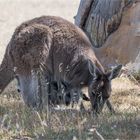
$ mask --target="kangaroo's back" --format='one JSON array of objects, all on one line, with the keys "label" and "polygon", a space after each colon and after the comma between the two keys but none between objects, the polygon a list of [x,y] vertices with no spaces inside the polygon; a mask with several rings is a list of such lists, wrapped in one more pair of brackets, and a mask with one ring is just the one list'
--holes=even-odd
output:
[{"label": "kangaroo's back", "polygon": [[14,34],[15,35],[19,34],[21,31],[22,30],[26,28],[35,24],[42,25],[44,25],[48,27],[52,33],[53,37],[52,36],[52,41],[51,46],[49,52],[49,61],[47,61],[49,69],[53,74],[59,75],[60,73],[60,67],[66,69],[67,65],[71,63],[69,62],[76,61],[78,60],[75,60],[82,56],[83,57],[87,57],[87,59],[91,59],[91,61],[97,65],[102,72],[104,70],[96,57],[92,48],[92,46],[89,40],[83,31],[79,28],[73,24],[66,20],[62,18],[53,16],[41,16],[43,17],[36,18],[29,21],[25,22],[18,27],[17,28]]}]

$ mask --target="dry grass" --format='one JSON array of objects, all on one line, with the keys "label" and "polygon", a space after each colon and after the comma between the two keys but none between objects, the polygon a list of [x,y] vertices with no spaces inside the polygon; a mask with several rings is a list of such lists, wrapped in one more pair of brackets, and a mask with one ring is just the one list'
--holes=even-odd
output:
[{"label": "dry grass", "polygon": [[49,113],[49,117],[47,119],[47,113],[45,112],[42,113],[41,118],[38,113],[25,107],[19,96],[15,91],[8,93],[6,93],[10,91],[5,91],[5,93],[0,96],[0,139],[7,140],[24,139],[24,140],[28,139],[51,140],[83,140],[102,139],[98,136],[98,132],[104,139],[112,139],[110,140],[119,139],[125,139],[129,140],[134,139],[140,139],[140,88],[128,79],[122,77],[113,81],[113,92],[111,98],[111,100],[114,106],[116,111],[116,115],[111,115],[105,107],[104,111],[98,118],[94,117],[88,112],[80,112],[76,110],[72,110],[68,109],[64,110],[58,110],[50,109]]},{"label": "dry grass", "polygon": [[[0,140],[28,140],[32,139],[43,140],[86,140],[100,139],[102,138],[98,135],[98,131],[104,139],[128,139],[126,140],[135,139],[140,140],[140,88],[132,82],[126,78],[120,78],[113,81],[113,92],[111,98],[113,104],[117,113],[115,115],[111,115],[106,108],[105,108],[103,113],[97,118],[93,117],[89,112],[82,113],[75,110],[63,110],[63,111],[51,109],[50,110],[48,119],[46,111],[42,114],[41,119],[36,112],[25,107],[18,94],[15,90],[15,82],[11,83],[2,95],[0,95]],[[73,22],[73,16],[75,16],[80,0],[68,0],[70,1],[62,0],[11,0],[0,0],[0,32],[1,30],[0,39],[0,63],[1,61],[7,44],[10,39],[12,34],[14,30],[18,25],[24,21],[38,16],[45,15],[54,15],[63,17]]]}]

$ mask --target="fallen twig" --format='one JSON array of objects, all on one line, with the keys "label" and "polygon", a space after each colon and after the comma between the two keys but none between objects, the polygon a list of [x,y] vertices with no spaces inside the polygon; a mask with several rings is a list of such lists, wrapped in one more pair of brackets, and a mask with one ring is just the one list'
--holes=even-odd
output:
[{"label": "fallen twig", "polygon": [[92,132],[96,134],[101,140],[105,140],[101,134],[95,129],[97,128],[94,128],[90,129],[90,132]]}]

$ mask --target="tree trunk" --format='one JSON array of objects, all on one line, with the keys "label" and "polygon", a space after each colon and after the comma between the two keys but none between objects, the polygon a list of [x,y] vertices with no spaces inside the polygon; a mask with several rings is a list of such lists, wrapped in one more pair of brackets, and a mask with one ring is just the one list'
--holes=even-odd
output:
[{"label": "tree trunk", "polygon": [[121,21],[122,13],[124,7],[128,2],[130,0],[81,0],[77,15],[75,19],[75,24],[81,28],[86,32],[90,39],[94,47],[101,47],[104,43],[110,34],[114,32],[119,26]]},{"label": "tree trunk", "polygon": [[131,61],[134,62],[140,51],[140,1],[136,0],[93,0],[89,1],[88,0],[86,4],[84,4],[86,0],[81,0],[80,7],[79,7],[77,15],[75,19],[75,24],[82,28],[88,36],[92,43],[94,49],[97,56],[105,67],[110,67],[111,64],[111,66],[119,63],[126,64]]},{"label": "tree trunk", "polygon": [[77,15],[75,18],[75,24],[81,28],[83,27],[84,23],[86,20],[86,18],[89,14],[90,8],[93,2],[93,0],[81,0]]}]

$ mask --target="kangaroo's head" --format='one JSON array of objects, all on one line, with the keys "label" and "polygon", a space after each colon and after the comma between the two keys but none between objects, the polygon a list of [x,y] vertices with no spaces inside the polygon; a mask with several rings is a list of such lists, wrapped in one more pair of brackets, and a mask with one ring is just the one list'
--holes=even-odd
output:
[{"label": "kangaroo's head", "polygon": [[91,64],[91,61],[89,65],[89,70],[92,78],[91,79],[90,83],[89,84],[89,88],[88,90],[92,106],[93,110],[97,113],[100,113],[105,103],[110,96],[111,94],[111,80],[117,77],[122,67],[122,65],[119,65],[115,67],[110,71],[105,73],[101,72],[95,65]]}]

